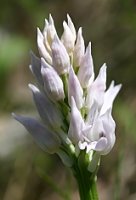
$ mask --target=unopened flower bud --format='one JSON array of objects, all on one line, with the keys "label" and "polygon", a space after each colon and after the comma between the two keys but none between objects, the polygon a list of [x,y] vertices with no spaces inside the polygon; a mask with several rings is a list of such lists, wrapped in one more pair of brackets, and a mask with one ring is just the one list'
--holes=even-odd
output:
[{"label": "unopened flower bud", "polygon": [[59,129],[61,127],[62,123],[62,116],[59,110],[55,104],[49,99],[48,98],[48,97],[41,92],[38,88],[31,84],[29,84],[29,88],[32,90],[33,96],[34,101],[40,116],[45,124],[47,124],[45,125],[54,129]]},{"label": "unopened flower bud", "polygon": [[72,21],[70,16],[67,14],[67,17],[68,25],[73,35],[74,41],[76,38],[76,32],[75,27]]},{"label": "unopened flower bud", "polygon": [[40,30],[41,29],[37,28],[37,43],[40,55],[42,57],[50,64],[52,64],[52,59],[50,55],[45,47],[44,43],[44,39],[43,35]]},{"label": "unopened flower bud", "polygon": [[68,98],[70,106],[71,104],[71,97],[73,96],[75,101],[78,108],[79,109],[81,109],[83,105],[83,90],[77,77],[75,74],[74,69],[73,71],[72,65],[69,71],[69,75],[68,88]]},{"label": "unopened flower bud", "polygon": [[53,41],[54,37],[57,33],[54,25],[54,21],[50,13],[49,18],[49,22],[47,28],[46,27],[47,37],[48,43],[51,45]]},{"label": "unopened flower bud", "polygon": [[43,63],[42,65],[41,72],[43,79],[44,84],[44,88],[49,98],[53,100],[54,101],[63,100],[65,96],[64,94],[63,83],[61,79],[57,73],[53,68],[54,67],[46,67],[42,66],[44,65],[44,59],[41,59],[41,63]]},{"label": "unopened flower bud", "polygon": [[40,59],[36,56],[35,55],[31,50],[30,54],[31,58],[31,62],[30,69],[37,80],[38,84],[43,86],[43,82],[41,72],[41,63]]},{"label": "unopened flower bud", "polygon": [[55,68],[59,75],[66,73],[68,73],[70,64],[70,60],[67,52],[64,46],[60,40],[59,39],[57,35],[55,35],[52,45],[52,51],[53,67]]},{"label": "unopened flower bud", "polygon": [[66,49],[69,54],[72,52],[73,52],[74,48],[75,39],[73,34],[70,28],[64,20],[63,24],[64,30],[63,36],[62,34],[61,40],[63,43]]},{"label": "unopened flower bud", "polygon": [[74,49],[73,57],[74,67],[80,67],[82,58],[83,58],[85,49],[84,40],[82,34],[82,28],[80,27],[77,34],[77,38],[76,43]]},{"label": "unopened flower bud", "polygon": [[61,142],[58,136],[53,132],[48,129],[42,124],[36,120],[32,118],[20,116],[18,115],[12,114],[14,118],[18,121],[23,125],[25,126],[25,127],[28,131],[33,137],[36,143],[46,152],[51,153],[51,154],[57,152],[59,148]]},{"label": "unopened flower bud", "polygon": [[91,53],[91,44],[90,42],[83,57],[81,61],[80,67],[78,73],[78,78],[80,82],[82,87],[85,88],[87,88],[90,82],[92,82],[94,78],[94,70],[93,61]]},{"label": "unopened flower bud", "polygon": [[70,125],[68,133],[68,137],[69,137],[73,144],[78,144],[78,142],[83,140],[82,130],[84,127],[84,122],[80,112],[77,107],[75,101],[73,97],[71,97],[71,116]]}]

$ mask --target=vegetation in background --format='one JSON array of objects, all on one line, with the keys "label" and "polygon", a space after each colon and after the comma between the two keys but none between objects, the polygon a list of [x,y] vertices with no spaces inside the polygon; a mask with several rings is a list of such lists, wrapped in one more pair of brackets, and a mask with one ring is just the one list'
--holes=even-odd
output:
[{"label": "vegetation in background", "polygon": [[[29,99],[26,95],[24,88],[26,88],[25,81],[30,75],[28,67],[30,60],[28,55],[30,49],[35,49],[35,53],[37,53],[35,42],[36,38],[36,33],[35,26],[43,27],[45,17],[51,12],[61,34],[62,29],[61,25],[62,19],[66,19],[66,13],[69,13],[77,26],[82,25],[83,29],[89,31],[84,35],[87,44],[90,39],[92,41],[93,51],[94,63],[96,63],[96,69],[100,68],[100,64],[106,62],[108,66],[109,80],[114,79],[118,83],[122,83],[123,87],[121,93],[121,97],[115,105],[116,109],[114,113],[115,117],[118,121],[117,126],[117,143],[112,153],[113,157],[110,163],[110,156],[103,159],[103,166],[100,170],[100,178],[99,189],[103,191],[105,187],[109,192],[108,194],[103,193],[102,199],[106,200],[110,199],[112,200],[127,199],[132,200],[136,199],[136,191],[135,187],[136,183],[136,147],[136,127],[135,123],[136,117],[136,64],[135,59],[136,45],[136,6],[135,1],[121,0],[107,0],[103,1],[99,0],[84,1],[80,0],[49,0],[23,0],[19,1],[15,0],[2,0],[0,10],[0,100],[0,109],[2,113],[0,116],[0,122],[4,114],[9,116],[14,107],[16,110],[22,109],[22,104],[25,103],[26,107],[33,112],[32,107],[29,107],[30,103]],[[35,170],[38,161],[42,170],[48,173],[48,166],[54,170],[53,179],[57,181],[59,177],[55,175],[57,165],[57,173],[62,177],[65,173],[58,160],[54,156],[51,164],[38,149],[32,151],[28,145],[29,157],[23,148],[19,153],[8,157],[0,160],[0,199],[5,200],[10,200],[13,192],[15,200],[28,200],[29,195],[35,191],[35,196],[33,193],[33,200],[41,200],[45,198],[51,193],[54,199],[54,191],[49,184],[45,184],[38,174],[40,169]],[[72,182],[72,193],[74,193],[75,186]],[[115,193],[112,199],[111,192]],[[59,185],[65,185],[65,177],[64,182]],[[29,190],[27,190],[28,185],[27,180],[29,183]],[[8,126],[8,121],[5,122],[6,126]],[[35,180],[32,184],[31,179]],[[20,187],[17,186],[20,181]],[[18,106],[14,106],[15,102]],[[32,143],[30,145],[33,150]],[[23,171],[25,175],[21,175]]]}]

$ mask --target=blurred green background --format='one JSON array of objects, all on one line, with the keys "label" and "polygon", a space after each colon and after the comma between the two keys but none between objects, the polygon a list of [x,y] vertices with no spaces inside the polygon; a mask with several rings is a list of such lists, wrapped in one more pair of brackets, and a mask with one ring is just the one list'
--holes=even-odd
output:
[{"label": "blurred green background", "polygon": [[101,166],[98,175],[98,189],[101,200],[136,200],[136,1],[132,0],[38,0],[19,0],[1,0],[0,7],[0,200],[39,200],[52,199],[56,200],[63,199],[79,199],[76,184],[69,170],[63,167],[58,157],[45,154],[35,145],[31,137],[25,131],[23,127],[11,118],[11,112],[22,113],[37,115],[32,100],[30,93],[27,86],[29,82],[35,82],[28,68],[30,61],[29,52],[31,48],[37,55],[36,38],[36,27],[44,28],[44,18],[48,18],[50,12],[55,20],[57,30],[61,35],[62,31],[62,21],[66,19],[66,14],[69,13],[72,18],[76,28],[83,27],[83,33],[86,44],[91,40],[92,42],[92,49],[96,72],[105,61],[108,66],[108,85],[112,79],[117,83],[123,83],[122,89],[114,104],[113,114],[117,124],[116,135],[117,139],[115,147],[110,154],[102,158]]}]

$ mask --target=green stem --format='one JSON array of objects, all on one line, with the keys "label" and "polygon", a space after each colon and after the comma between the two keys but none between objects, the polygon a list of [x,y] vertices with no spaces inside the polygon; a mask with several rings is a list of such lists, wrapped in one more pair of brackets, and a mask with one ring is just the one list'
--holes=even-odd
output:
[{"label": "green stem", "polygon": [[87,170],[87,163],[84,161],[83,160],[84,155],[82,153],[76,162],[75,161],[74,170],[73,169],[74,173],[74,174],[78,185],[80,197],[80,200],[98,200],[98,197],[96,183],[96,176],[95,176],[90,172]]},{"label": "green stem", "polygon": [[78,185],[80,197],[80,200],[98,200],[98,196],[97,192],[96,183],[95,179],[91,180],[88,182],[86,178],[81,177],[81,174],[78,174],[78,177],[76,178]]}]

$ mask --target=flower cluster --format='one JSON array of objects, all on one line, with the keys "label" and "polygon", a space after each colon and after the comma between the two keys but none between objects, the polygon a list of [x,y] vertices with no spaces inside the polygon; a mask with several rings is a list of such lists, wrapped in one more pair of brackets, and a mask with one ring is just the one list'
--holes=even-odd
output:
[{"label": "flower cluster", "polygon": [[69,15],[67,15],[67,21],[63,22],[64,31],[60,39],[57,33],[52,16],[49,14],[49,20],[45,20],[45,26],[42,33],[38,27],[37,32],[37,42],[40,58],[36,57],[31,51],[31,63],[30,68],[37,81],[37,87],[31,84],[28,85],[32,92],[33,98],[41,119],[40,121],[32,118],[20,116],[14,114],[15,119],[22,123],[31,134],[42,149],[49,153],[58,153],[63,160],[65,156],[65,162],[69,162],[70,157],[66,153],[68,149],[77,155],[83,150],[88,154],[93,151],[97,151],[99,155],[105,155],[111,150],[115,142],[115,123],[111,115],[113,102],[121,87],[121,85],[114,86],[114,81],[112,81],[108,89],[106,91],[106,64],[103,64],[99,71],[98,75],[95,77],[93,60],[91,50],[91,42],[85,49],[85,46],[81,28],[76,32],[74,25]]}]

